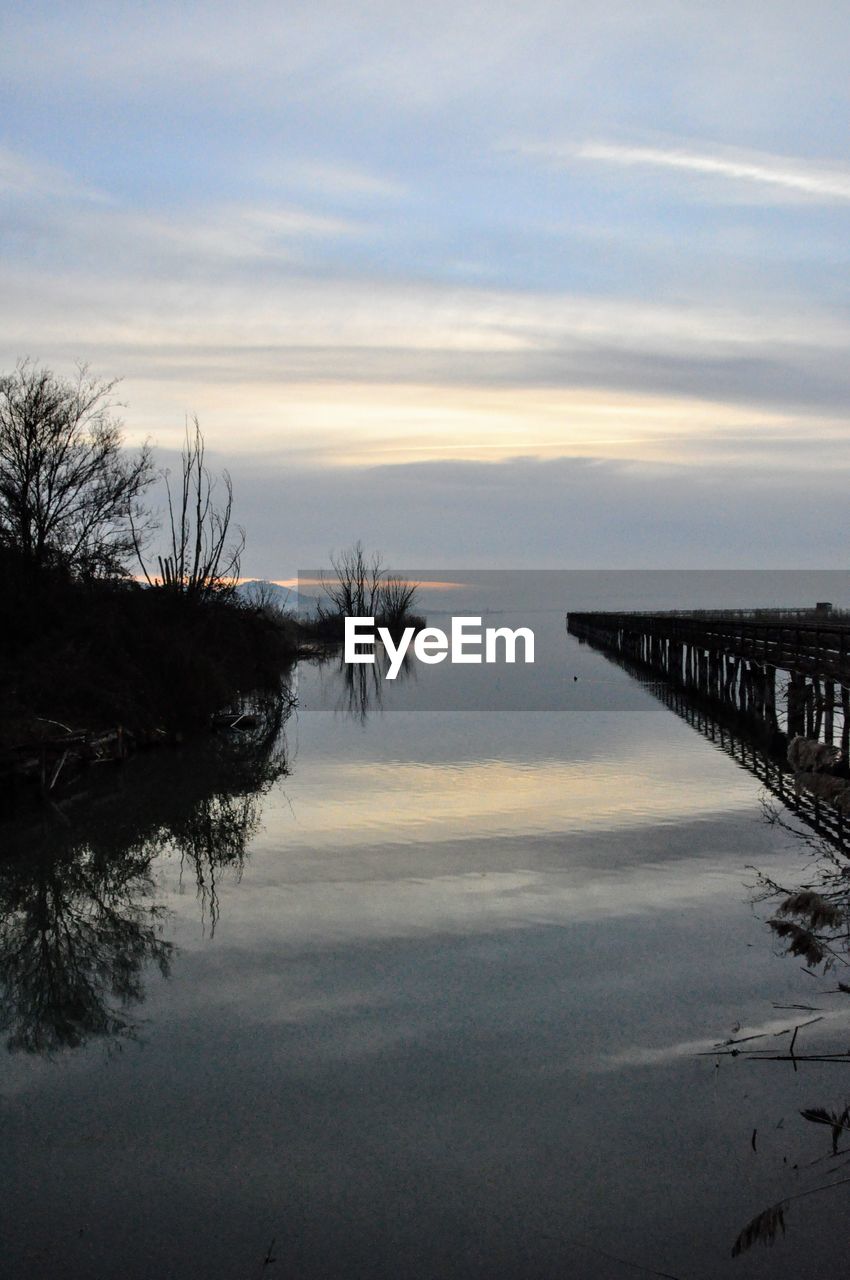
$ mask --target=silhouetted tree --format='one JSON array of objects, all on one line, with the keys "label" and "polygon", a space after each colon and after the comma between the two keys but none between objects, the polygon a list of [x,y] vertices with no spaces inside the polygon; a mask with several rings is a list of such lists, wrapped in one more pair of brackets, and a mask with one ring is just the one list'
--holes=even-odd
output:
[{"label": "silhouetted tree", "polygon": [[218,505],[215,500],[217,482],[211,475],[205,463],[205,442],[196,416],[191,431],[188,427],[181,457],[180,486],[172,486],[170,472],[164,472],[167,493],[168,525],[165,533],[171,544],[165,554],[157,556],[158,574],[152,573],[147,565],[139,539],[136,549],[138,559],[148,583],[196,599],[202,599],[231,593],[238,580],[241,556],[245,545],[244,530],[232,527],[233,491],[229,472],[223,471],[224,500]]},{"label": "silhouetted tree", "polygon": [[359,539],[351,548],[330,557],[335,577],[331,580],[323,582],[323,588],[334,613],[344,616],[374,616],[377,608],[384,569],[380,555],[376,553],[369,557]]},{"label": "silhouetted tree", "polygon": [[388,626],[398,625],[410,615],[416,604],[417,584],[392,575],[385,567],[380,553],[368,555],[359,539],[351,548],[330,558],[335,577],[323,583],[323,588],[332,608],[333,615],[354,617],[378,617]]},{"label": "silhouetted tree", "polygon": [[392,629],[400,625],[411,616],[417,604],[418,585],[391,575],[382,580],[379,590],[378,612],[385,625]]},{"label": "silhouetted tree", "polygon": [[97,381],[81,366],[76,379],[64,379],[26,359],[18,363],[13,373],[0,378],[0,542],[19,555],[32,570],[56,565],[82,577],[122,574],[134,546],[131,519],[139,529],[145,522],[138,500],[153,478],[148,446],[131,457],[122,449],[121,422],[115,415],[111,397],[116,382]]}]

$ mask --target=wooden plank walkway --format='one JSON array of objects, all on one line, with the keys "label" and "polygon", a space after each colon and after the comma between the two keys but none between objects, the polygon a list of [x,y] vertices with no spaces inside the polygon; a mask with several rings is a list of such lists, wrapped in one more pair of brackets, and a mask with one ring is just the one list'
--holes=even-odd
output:
[{"label": "wooden plank walkway", "polygon": [[679,686],[695,689],[700,695],[731,704],[737,711],[753,711],[771,724],[780,713],[790,736],[799,735],[833,744],[839,734],[845,757],[850,753],[850,619],[846,615],[817,617],[812,610],[782,611],[743,615],[738,612],[721,613],[581,612],[567,614],[567,629],[579,639],[634,662]]},{"label": "wooden plank walkway", "polygon": [[763,611],[760,615],[681,613],[587,612],[567,614],[568,628],[572,633],[611,637],[614,646],[623,650],[641,646],[647,649],[652,641],[678,646],[687,646],[734,657],[752,659],[762,664],[804,674],[815,674],[850,683],[850,619],[813,619],[810,611],[799,611],[803,616],[790,616],[784,610],[779,618],[770,618]]}]

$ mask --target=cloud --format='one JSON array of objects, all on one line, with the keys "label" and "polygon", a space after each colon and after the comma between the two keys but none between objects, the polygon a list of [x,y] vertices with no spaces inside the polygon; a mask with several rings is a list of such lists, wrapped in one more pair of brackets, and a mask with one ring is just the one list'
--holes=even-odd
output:
[{"label": "cloud", "polygon": [[[144,9],[116,0],[105,26],[101,6],[82,0],[70,25],[60,6],[37,5],[14,23],[1,50],[5,135],[23,150],[0,152],[3,317],[0,321],[0,369],[28,352],[61,369],[80,357],[105,374],[124,374],[128,429],[169,444],[193,408],[229,466],[272,455],[345,509],[345,483],[368,492],[376,520],[394,505],[371,479],[403,489],[411,511],[418,511],[416,487],[399,466],[447,461],[461,468],[441,473],[451,494],[502,489],[498,475],[526,476],[516,458],[546,459],[557,476],[592,459],[589,488],[616,513],[624,493],[597,468],[618,460],[630,468],[628,494],[643,492],[635,467],[682,463],[668,484],[700,487],[699,467],[752,469],[788,501],[789,472],[846,474],[844,422],[850,397],[850,315],[843,286],[850,169],[817,157],[841,157],[847,14],[837,5],[803,28],[791,0],[755,0],[742,12],[663,1],[563,6],[551,0],[452,7],[444,0],[413,15],[397,0],[356,11],[336,0],[320,11],[299,0],[284,11],[263,0],[238,10],[214,0],[202,12],[161,0]],[[565,176],[494,150],[494,138],[526,137],[525,155],[568,167]],[[521,489],[532,509],[510,508],[516,527],[538,527],[537,490]],[[435,504],[420,514],[422,537],[442,523]],[[659,546],[644,518],[631,534]],[[544,506],[556,542],[559,503]],[[460,464],[489,463],[474,479]]]},{"label": "cloud", "polygon": [[291,185],[317,192],[326,197],[372,201],[395,200],[404,199],[408,194],[408,187],[401,182],[363,168],[335,162],[305,161],[298,163],[284,163],[268,162],[259,167],[260,177],[270,185]]},{"label": "cloud", "polygon": [[[356,10],[339,0],[329,0],[320,9],[298,2],[282,8],[265,0],[253,0],[238,11],[229,5],[212,0],[201,11],[167,1],[150,4],[142,19],[135,5],[115,0],[106,27],[98,5],[81,3],[71,31],[63,16],[49,9],[27,13],[9,30],[0,57],[9,80],[51,92],[57,82],[89,80],[91,85],[131,95],[178,83],[193,91],[216,81],[260,97],[296,96],[301,99],[344,91],[360,101],[393,99],[404,110],[440,107],[446,102],[495,85],[520,52],[526,67],[545,54],[547,78],[555,74],[558,59],[569,56],[579,65],[582,51],[571,46],[581,36],[593,44],[617,31],[621,11],[626,18],[629,6],[617,0],[609,15],[559,14],[550,0],[533,0],[521,11],[507,0],[490,0],[486,17],[477,5],[463,6],[440,0],[415,12],[398,0]],[[546,48],[545,31],[555,22],[560,49]],[[661,0],[661,11],[668,9],[670,0]]]},{"label": "cloud", "polygon": [[759,466],[714,460],[694,466],[587,457],[517,458],[497,462],[445,460],[373,467],[315,466],[283,453],[232,462],[232,454],[222,451],[211,465],[232,465],[237,515],[248,528],[248,549],[242,571],[251,576],[285,578],[301,567],[327,564],[330,551],[361,537],[366,545],[382,549],[388,562],[402,568],[601,568],[823,568],[847,566],[845,520],[847,464],[838,469],[823,455],[819,469],[802,475],[763,459]]},{"label": "cloud", "polygon": [[512,148],[521,154],[567,164],[577,161],[594,161],[627,168],[667,169],[740,184],[754,184],[771,188],[785,200],[790,196],[822,203],[850,201],[850,169],[843,166],[819,164],[801,158],[728,149],[698,150],[688,145],[666,146],[643,146],[601,142],[550,143],[533,141],[514,144]]},{"label": "cloud", "polygon": [[[488,289],[342,276],[301,269],[318,238],[276,236],[241,216],[206,223],[195,231],[189,216],[176,223],[134,216],[65,230],[79,247],[63,250],[64,269],[6,266],[0,273],[6,306],[0,326],[0,365],[30,351],[53,364],[87,358],[104,371],[125,375],[133,420],[157,437],[195,408],[217,436],[230,434],[236,451],[267,449],[277,440],[307,444],[314,455],[356,462],[446,456],[487,457],[572,452],[670,458],[685,440],[696,463],[701,439],[723,445],[724,433],[750,431],[754,440],[805,435],[815,453],[832,420],[843,422],[850,393],[850,324],[834,308],[809,304],[790,311],[755,302],[717,308],[696,297],[679,303],[525,290]],[[66,263],[83,258],[85,266],[72,270]]]},{"label": "cloud", "polygon": [[[568,351],[590,354],[605,349],[676,359],[727,359],[808,350],[845,354],[850,346],[850,318],[839,308],[803,299],[792,313],[777,307],[773,299],[731,299],[717,303],[697,292],[674,300],[566,290],[471,286],[335,268],[280,276],[251,271],[217,272],[192,280],[192,299],[188,300],[181,275],[151,281],[150,246],[173,243],[182,253],[195,247],[211,266],[222,257],[259,256],[278,239],[317,239],[380,233],[377,226],[313,217],[305,212],[237,209],[195,217],[190,210],[175,218],[133,213],[80,218],[63,227],[55,220],[57,240],[42,250],[54,248],[63,273],[23,263],[5,267],[4,285],[20,304],[13,317],[19,332],[31,318],[55,334],[74,332],[85,342],[87,328],[73,312],[76,296],[84,316],[96,318],[85,298],[117,302],[145,344],[173,341],[182,328],[190,304],[193,312],[193,346],[223,340],[235,351],[257,344],[328,349],[327,374],[331,373],[336,348],[432,352],[441,358],[452,352],[547,358]],[[72,268],[85,241],[100,252],[90,273]]]},{"label": "cloud", "polygon": [[[199,266],[206,267],[209,282],[217,281],[225,270],[239,264],[299,263],[303,246],[368,235],[368,224],[349,218],[343,218],[292,205],[237,204],[155,210],[125,206],[106,197],[86,195],[81,203],[78,189],[56,183],[48,192],[61,198],[48,202],[41,200],[34,208],[26,203],[33,195],[46,196],[47,188],[21,182],[9,190],[9,203],[20,200],[24,205],[7,217],[19,232],[26,231],[28,241],[38,245],[40,262],[53,260],[54,268],[43,277],[76,274],[88,264],[99,287],[111,277],[118,293],[136,274],[149,280],[165,271],[172,281],[194,277]],[[32,276],[34,285],[40,273],[36,266]]]},{"label": "cloud", "polygon": [[109,230],[116,239],[125,238],[131,252],[140,258],[146,243],[154,253],[174,253],[186,259],[220,265],[229,261],[265,262],[298,260],[298,244],[307,241],[362,235],[364,228],[352,220],[333,217],[292,206],[272,207],[237,206],[200,211],[181,211],[177,216],[131,215],[113,219]]},{"label": "cloud", "polygon": [[0,197],[29,200],[60,198],[64,200],[82,201],[103,204],[109,203],[108,195],[80,182],[61,168],[28,157],[6,146],[0,145]]},{"label": "cloud", "polygon": [[3,267],[0,280],[7,305],[0,323],[0,368],[29,353],[61,368],[86,358],[102,373],[123,375],[130,429],[166,444],[180,431],[185,412],[198,411],[212,447],[227,444],[234,457],[280,449],[307,464],[360,466],[430,460],[579,456],[671,461],[770,461],[773,470],[846,466],[846,408],[850,394],[850,325],[833,307],[801,305],[791,312],[754,302],[717,308],[696,297],[678,303],[563,293],[462,287],[345,276],[311,270],[313,246],[335,242],[333,229],[289,236],[243,209],[194,225],[190,215],[175,220],[111,210],[56,226],[57,266]]}]

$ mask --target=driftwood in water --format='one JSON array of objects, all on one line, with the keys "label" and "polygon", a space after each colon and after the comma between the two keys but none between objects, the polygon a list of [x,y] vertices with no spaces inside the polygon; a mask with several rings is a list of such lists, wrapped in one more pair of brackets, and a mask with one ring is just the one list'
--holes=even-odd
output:
[{"label": "driftwood in water", "polygon": [[140,733],[130,733],[121,726],[97,732],[68,730],[61,735],[48,737],[10,748],[0,756],[0,807],[10,807],[27,793],[35,791],[45,799],[51,796],[61,779],[66,782],[70,775],[101,763],[121,763],[136,749],[174,740],[163,730],[158,729]]},{"label": "driftwood in water", "polygon": [[251,713],[227,712],[215,713],[212,719],[212,729],[245,730],[256,728],[259,722],[259,717]]}]

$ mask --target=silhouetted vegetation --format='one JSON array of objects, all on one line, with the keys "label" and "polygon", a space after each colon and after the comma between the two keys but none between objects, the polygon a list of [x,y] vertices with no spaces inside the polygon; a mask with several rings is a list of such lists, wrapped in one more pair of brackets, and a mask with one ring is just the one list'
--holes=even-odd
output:
[{"label": "silhouetted vegetation", "polygon": [[307,633],[316,638],[331,642],[342,640],[344,617],[373,617],[377,626],[383,626],[395,633],[410,625],[421,628],[425,620],[415,612],[418,606],[418,584],[402,579],[385,567],[380,553],[368,554],[359,539],[352,547],[331,557],[332,573],[323,583],[324,600],[320,601],[317,620],[306,628]]},{"label": "silhouetted vegetation", "polygon": [[16,556],[24,570],[32,575],[48,569],[83,579],[123,575],[133,544],[132,521],[143,524],[146,517],[139,501],[153,479],[151,456],[146,446],[133,457],[122,448],[121,425],[115,414],[112,396],[116,383],[93,380],[82,367],[76,380],[64,380],[28,361],[21,361],[12,374],[0,378],[0,546]]},{"label": "silhouetted vegetation", "polygon": [[135,538],[136,556],[149,586],[200,601],[231,595],[239,576],[241,555],[245,545],[244,529],[232,530],[233,491],[229,473],[223,472],[224,501],[218,506],[215,501],[216,483],[205,464],[205,443],[196,417],[191,431],[187,430],[182,456],[179,486],[173,485],[170,473],[165,473],[168,516],[166,533],[167,551],[157,556],[158,575],[152,577],[140,538]]},{"label": "silhouetted vegetation", "polygon": [[70,727],[95,729],[118,724],[137,733],[161,727],[171,732],[205,725],[213,712],[250,688],[275,688],[282,665],[292,656],[292,643],[286,632],[259,610],[216,600],[204,601],[111,580],[80,582],[56,572],[35,578],[18,576],[14,557],[0,557],[5,589],[0,600],[0,661],[7,678],[0,731],[6,745],[58,735],[57,721]]},{"label": "silhouetted vegetation", "polygon": [[[156,545],[157,531],[143,498],[155,475],[147,446],[131,457],[121,446],[121,423],[114,414],[113,383],[97,382],[82,369],[76,380],[66,380],[24,361],[0,385],[0,665],[6,678],[0,713],[0,750],[53,738],[72,730],[105,730],[119,725],[131,735],[149,736],[154,729],[174,733],[208,723],[212,713],[250,690],[278,688],[282,667],[296,655],[294,627],[264,608],[232,598],[245,536],[232,528],[233,493],[228,475],[223,475],[223,501],[216,502],[216,483],[205,466],[203,438],[197,423],[187,436],[179,479],[167,477],[168,519],[157,575],[148,570],[146,546]],[[131,577],[134,556],[142,561],[146,583]]]}]

